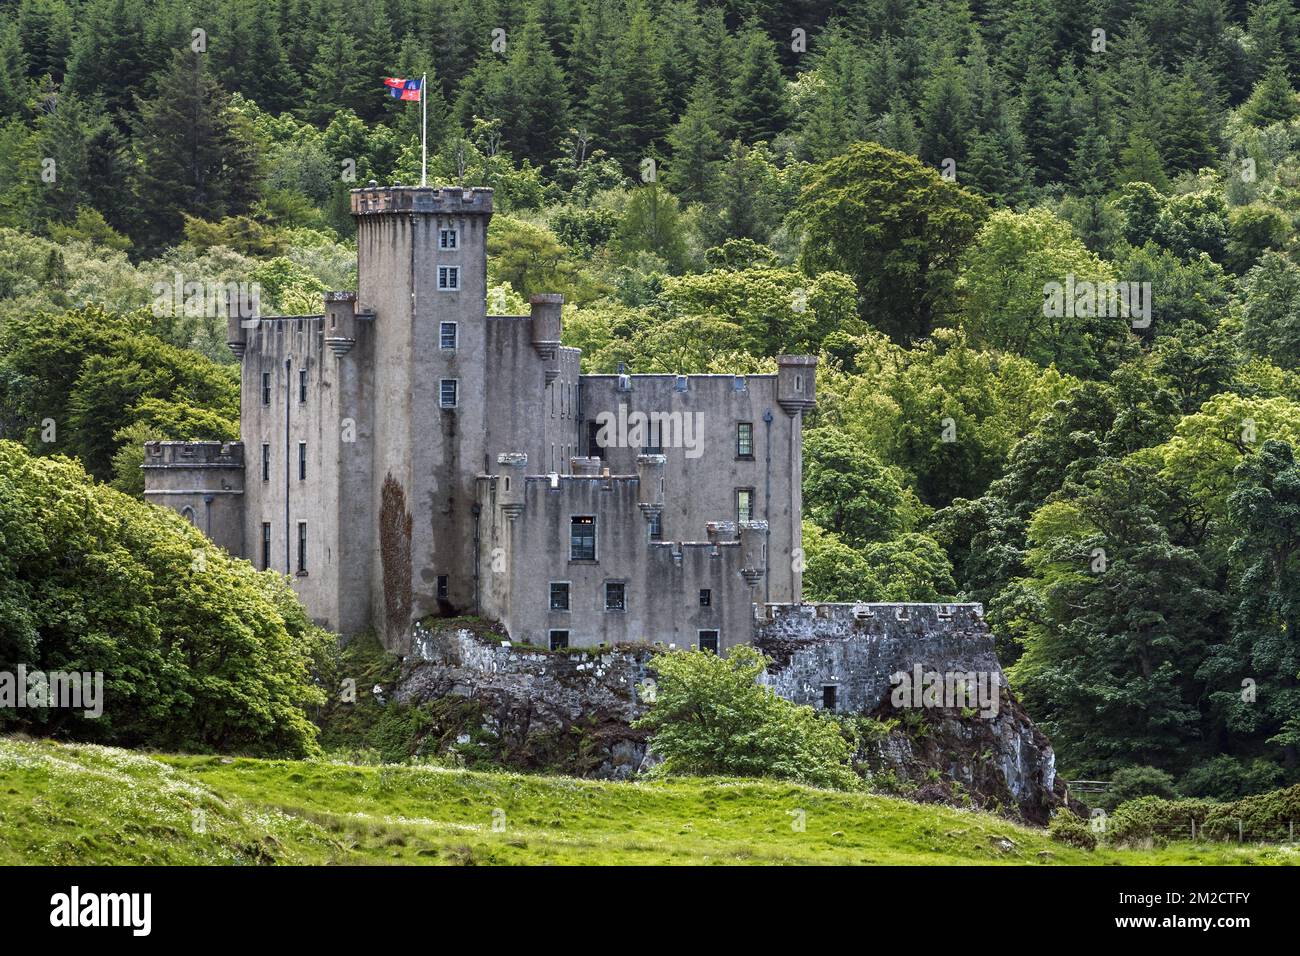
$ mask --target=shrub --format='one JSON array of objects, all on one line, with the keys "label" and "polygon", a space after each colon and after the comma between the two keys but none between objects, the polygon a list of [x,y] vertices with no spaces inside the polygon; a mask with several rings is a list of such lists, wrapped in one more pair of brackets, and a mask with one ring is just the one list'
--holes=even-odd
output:
[{"label": "shrub", "polygon": [[1108,818],[1105,833],[1107,842],[1117,845],[1134,844],[1149,841],[1160,845],[1170,839],[1191,839],[1193,820],[1199,834],[1209,814],[1219,805],[1204,800],[1167,800],[1152,796],[1145,796],[1123,804]]},{"label": "shrub", "polygon": [[1061,809],[1053,817],[1049,825],[1049,836],[1053,841],[1089,851],[1094,850],[1097,844],[1097,838],[1087,823],[1067,809]]},{"label": "shrub", "polygon": [[1176,794],[1172,777],[1164,771],[1150,766],[1124,767],[1113,774],[1109,791],[1092,801],[1093,805],[1100,807],[1110,812],[1122,804],[1146,796],[1155,796],[1166,799],[1174,799]]},{"label": "shrub", "polygon": [[33,669],[103,674],[103,714],[96,719],[66,708],[0,711],[0,727],[96,742],[174,750],[221,750],[263,755],[303,756],[316,751],[316,733],[304,710],[324,698],[309,676],[329,637],[311,623],[284,578],[228,556],[178,514],[140,502],[92,481],[78,464],[63,457],[33,458],[14,442],[0,441],[0,670]]},{"label": "shrub", "polygon": [[756,682],[768,660],[751,646],[732,647],[725,659],[709,652],[693,651],[655,655],[649,666],[657,673],[654,701],[646,715],[633,725],[651,730],[650,747],[663,758],[658,773],[782,778],[820,787],[854,789],[860,784],[850,765],[850,748],[835,721],[821,719],[811,707],[793,704]]},{"label": "shrub", "polygon": [[1227,755],[1220,755],[1198,765],[1187,772],[1179,782],[1178,789],[1181,794],[1188,797],[1200,797],[1223,801],[1232,801],[1251,794],[1267,792],[1280,786],[1284,776],[1281,766],[1266,760],[1256,760],[1250,763]]}]

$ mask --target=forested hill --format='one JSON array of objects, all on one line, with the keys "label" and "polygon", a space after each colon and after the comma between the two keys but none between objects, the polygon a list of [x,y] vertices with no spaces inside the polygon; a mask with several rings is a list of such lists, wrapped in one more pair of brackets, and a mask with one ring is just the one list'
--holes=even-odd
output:
[{"label": "forested hill", "polygon": [[[224,342],[223,288],[258,288],[263,314],[316,312],[321,292],[356,282],[347,190],[368,183],[419,182],[421,104],[392,99],[381,79],[428,76],[429,181],[496,189],[489,253],[491,311],[518,315],[531,292],[564,292],[566,343],[584,348],[587,370],[765,372],[779,352],[819,353],[819,406],[805,427],[805,586],[810,599],[983,600],[1014,686],[1072,774],[1138,773],[1150,789],[1229,798],[1296,780],[1300,724],[1300,269],[1296,259],[1300,182],[1300,15],[1289,0],[703,3],[692,0],[165,0],[0,0],[0,433],[33,455],[70,454],[95,478],[138,493],[140,443],[150,437],[228,438],[237,434],[235,375]],[[0,533],[0,567],[29,560]],[[29,613],[23,639],[41,647],[41,615]]]}]

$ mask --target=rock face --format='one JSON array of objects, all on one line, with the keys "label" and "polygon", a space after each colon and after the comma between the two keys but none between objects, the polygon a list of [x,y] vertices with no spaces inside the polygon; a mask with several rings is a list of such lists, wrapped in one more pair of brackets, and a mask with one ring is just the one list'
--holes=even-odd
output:
[{"label": "rock face", "polygon": [[617,650],[557,653],[511,645],[504,633],[485,633],[481,628],[428,626],[421,622],[413,628],[411,654],[405,661],[394,698],[400,702],[422,703],[454,696],[477,703],[479,740],[502,762],[525,769],[541,769],[607,778],[625,778],[638,771],[646,756],[646,734],[629,726],[643,710],[635,688],[649,676],[645,664],[654,653],[654,647],[622,644]]},{"label": "rock face", "polygon": [[[754,623],[754,644],[773,661],[762,680],[778,694],[800,704],[878,719],[859,721],[858,767],[880,786],[916,800],[978,806],[1033,823],[1045,823],[1066,795],[1049,741],[1033,724],[1009,690],[979,605],[765,605]],[[457,744],[484,748],[484,755],[514,767],[623,779],[637,772],[647,760],[646,734],[629,726],[645,710],[636,688],[654,677],[646,665],[657,649],[644,644],[559,653],[511,645],[502,629],[431,622],[416,625],[394,699],[408,703],[461,700],[468,725],[447,733]],[[897,674],[905,674],[916,687],[896,693]],[[934,693],[924,692],[929,677]]]},{"label": "rock face", "polygon": [[771,605],[756,626],[755,646],[773,660],[763,679],[776,693],[797,703],[871,716],[886,722],[887,732],[864,735],[857,756],[862,769],[896,782],[913,798],[939,802],[970,802],[982,808],[999,810],[1030,822],[1045,823],[1065,798],[1065,786],[1056,776],[1055,757],[1047,738],[1035,727],[1006,684],[980,605],[886,604]]}]

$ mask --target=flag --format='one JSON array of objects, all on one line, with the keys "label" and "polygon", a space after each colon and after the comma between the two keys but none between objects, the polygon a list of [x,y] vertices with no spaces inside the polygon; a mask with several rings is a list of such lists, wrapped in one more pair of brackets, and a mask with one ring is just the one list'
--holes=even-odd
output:
[{"label": "flag", "polygon": [[421,101],[422,80],[415,79],[385,78],[383,81],[392,97],[407,101]]}]

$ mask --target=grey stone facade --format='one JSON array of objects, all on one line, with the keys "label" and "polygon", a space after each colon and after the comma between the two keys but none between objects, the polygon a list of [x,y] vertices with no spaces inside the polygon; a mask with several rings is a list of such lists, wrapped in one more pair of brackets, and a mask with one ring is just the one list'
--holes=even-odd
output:
[{"label": "grey stone facade", "polygon": [[800,601],[802,415],[815,404],[815,356],[780,356],[777,375],[582,375],[579,350],[560,346],[562,298],[534,295],[529,317],[487,316],[486,234],[493,207],[489,189],[373,187],[351,193],[358,230],[358,292],[327,294],[320,315],[229,320],[228,342],[241,363],[241,444],[150,443],[146,451],[146,499],[187,513],[221,545],[259,566],[286,573],[313,619],[343,634],[374,627],[388,648],[406,653],[414,622],[429,616],[476,615],[502,623],[516,640],[541,645],[593,646],[628,642],[725,648],[753,639],[755,605]]}]

